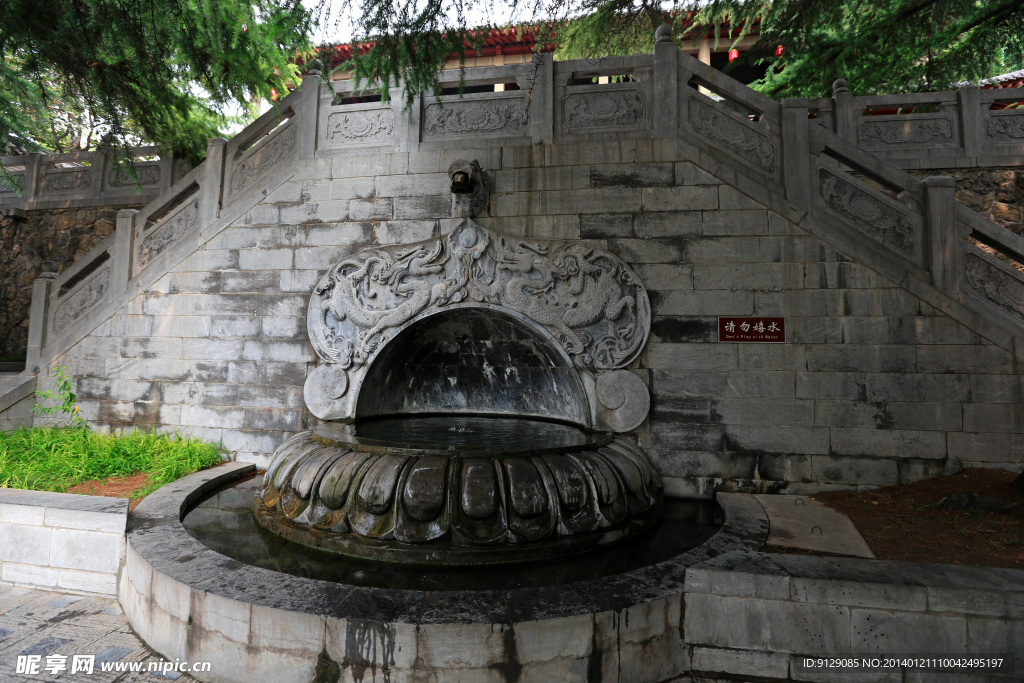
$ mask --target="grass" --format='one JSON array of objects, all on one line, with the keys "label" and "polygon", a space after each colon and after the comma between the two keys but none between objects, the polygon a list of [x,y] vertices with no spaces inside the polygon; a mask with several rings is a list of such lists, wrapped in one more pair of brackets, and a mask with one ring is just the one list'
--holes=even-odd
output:
[{"label": "grass", "polygon": [[162,486],[194,472],[221,463],[218,447],[194,439],[172,438],[154,433],[134,431],[124,435],[108,435],[85,429],[37,427],[0,432],[0,487],[62,492],[81,482],[146,473],[148,477],[145,487],[133,493],[132,497],[142,497]]}]

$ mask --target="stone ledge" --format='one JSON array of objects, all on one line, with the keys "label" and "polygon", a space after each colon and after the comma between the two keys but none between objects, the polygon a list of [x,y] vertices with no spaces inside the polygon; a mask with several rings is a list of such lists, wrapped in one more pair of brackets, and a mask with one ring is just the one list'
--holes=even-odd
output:
[{"label": "stone ledge", "polygon": [[2,488],[0,492],[0,582],[19,586],[65,590],[89,594],[115,595],[117,590],[117,579],[125,554],[125,529],[128,511],[128,499]]}]

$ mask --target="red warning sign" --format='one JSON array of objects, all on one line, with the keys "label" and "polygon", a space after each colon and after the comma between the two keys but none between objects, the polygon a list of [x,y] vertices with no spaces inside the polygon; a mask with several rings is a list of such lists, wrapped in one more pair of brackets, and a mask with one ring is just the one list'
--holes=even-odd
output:
[{"label": "red warning sign", "polygon": [[785,319],[781,317],[719,317],[719,342],[745,342],[782,343],[786,342]]}]

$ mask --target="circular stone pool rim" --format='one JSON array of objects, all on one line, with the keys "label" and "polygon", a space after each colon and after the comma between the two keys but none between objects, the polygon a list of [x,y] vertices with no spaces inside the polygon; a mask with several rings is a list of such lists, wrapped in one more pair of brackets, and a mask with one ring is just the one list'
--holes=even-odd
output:
[{"label": "circular stone pool rim", "polygon": [[208,493],[256,470],[252,464],[230,463],[183,478],[146,497],[129,516],[126,560],[119,582],[119,599],[132,627],[148,645],[169,660],[211,661],[211,672],[191,674],[201,680],[245,683],[249,681],[375,680],[380,673],[391,680],[462,680],[661,681],[683,674],[689,667],[680,629],[686,568],[726,552],[761,548],[769,527],[762,507],[751,496],[719,493],[716,498],[726,517],[721,529],[705,543],[670,560],[622,574],[563,585],[502,591],[417,591],[359,587],[293,576],[244,564],[211,550],[188,535],[180,521],[189,508]]}]

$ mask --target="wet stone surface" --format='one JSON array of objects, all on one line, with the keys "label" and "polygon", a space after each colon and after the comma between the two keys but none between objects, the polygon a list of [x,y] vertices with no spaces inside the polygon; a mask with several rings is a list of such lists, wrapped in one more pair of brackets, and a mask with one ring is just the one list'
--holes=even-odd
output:
[{"label": "wet stone surface", "polygon": [[710,501],[666,500],[662,521],[640,537],[606,549],[588,552],[574,559],[487,568],[486,573],[474,568],[409,567],[354,558],[343,558],[287,541],[269,532],[256,523],[251,513],[251,499],[261,485],[262,476],[258,475],[218,491],[194,507],[182,521],[188,533],[209,548],[246,564],[292,575],[361,586],[381,586],[419,590],[493,590],[543,586],[608,577],[668,560],[703,543],[717,531],[721,523],[717,506]]},{"label": "wet stone surface", "polygon": [[[0,681],[11,682],[50,680],[116,683],[177,680],[181,682],[195,680],[188,675],[171,671],[164,674],[146,671],[150,663],[163,662],[162,658],[147,647],[131,629],[119,603],[112,598],[92,597],[6,586],[0,586]],[[39,673],[30,675],[16,673],[18,656],[37,655],[42,656]],[[92,674],[70,672],[73,655],[95,655]],[[65,671],[54,673],[45,672],[48,656],[66,656]],[[141,664],[143,671],[100,671],[105,663],[112,667],[119,665]]]}]

